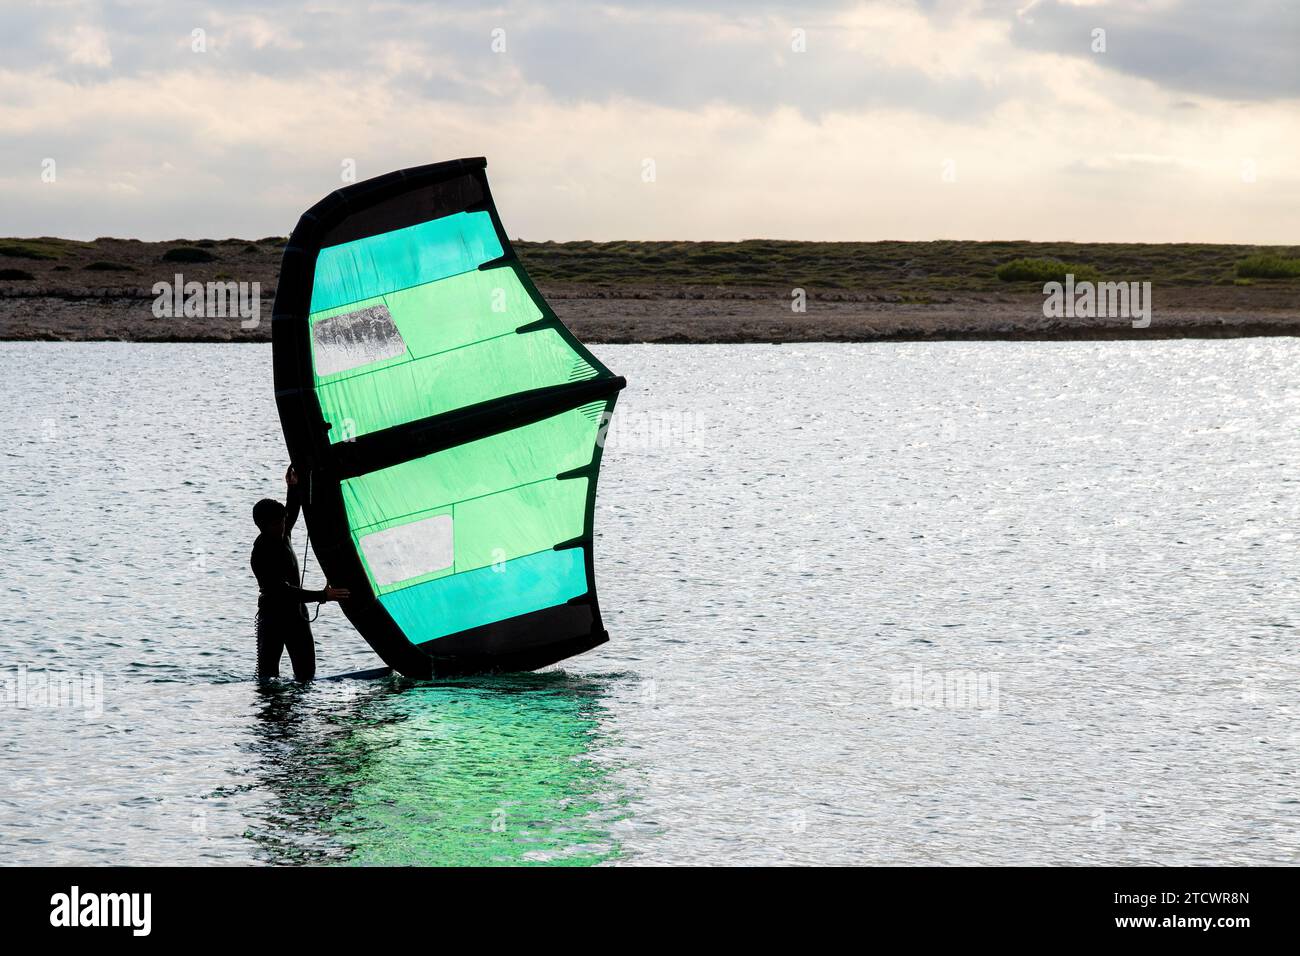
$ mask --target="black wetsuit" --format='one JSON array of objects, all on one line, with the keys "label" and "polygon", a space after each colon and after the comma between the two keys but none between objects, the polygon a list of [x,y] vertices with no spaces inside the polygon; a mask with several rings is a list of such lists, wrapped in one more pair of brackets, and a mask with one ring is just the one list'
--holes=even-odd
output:
[{"label": "black wetsuit", "polygon": [[260,589],[256,627],[258,678],[278,677],[280,660],[284,649],[288,649],[295,677],[300,682],[314,679],[315,667],[314,643],[304,603],[324,601],[324,591],[301,590],[299,566],[291,544],[291,531],[301,510],[297,486],[290,486],[286,498],[285,532],[283,538],[263,532],[256,538],[251,555],[250,563]]}]

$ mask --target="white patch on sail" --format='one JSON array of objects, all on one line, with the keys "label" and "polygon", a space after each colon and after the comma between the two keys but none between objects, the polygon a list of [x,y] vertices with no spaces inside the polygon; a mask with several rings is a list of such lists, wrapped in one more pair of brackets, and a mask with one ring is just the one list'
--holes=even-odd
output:
[{"label": "white patch on sail", "polygon": [[346,371],[383,360],[403,356],[406,351],[405,343],[387,307],[382,304],[330,317],[313,324],[313,331],[315,371],[320,377]]},{"label": "white patch on sail", "polygon": [[375,581],[380,586],[390,585],[449,567],[454,563],[453,521],[451,515],[444,514],[367,534],[360,539],[360,545]]}]

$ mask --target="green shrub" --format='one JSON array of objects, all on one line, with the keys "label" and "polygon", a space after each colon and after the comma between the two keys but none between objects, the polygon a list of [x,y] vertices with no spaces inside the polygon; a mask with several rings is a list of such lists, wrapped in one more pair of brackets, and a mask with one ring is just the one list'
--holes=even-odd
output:
[{"label": "green shrub", "polygon": [[998,279],[1005,282],[1025,281],[1042,282],[1056,281],[1064,282],[1067,274],[1072,274],[1076,282],[1087,281],[1096,281],[1101,275],[1093,266],[1066,263],[1056,259],[1044,258],[1020,258],[996,267],[995,273]]},{"label": "green shrub", "polygon": [[5,240],[0,242],[0,255],[11,257],[35,260],[53,260],[59,258],[62,254],[62,248],[45,243],[20,240]]},{"label": "green shrub", "polygon": [[162,257],[162,261],[167,262],[198,263],[203,263],[216,261],[216,256],[204,249],[191,246],[178,246],[167,251]]},{"label": "green shrub", "polygon": [[1300,258],[1291,258],[1270,254],[1257,254],[1237,262],[1236,272],[1239,278],[1283,279],[1300,277]]}]

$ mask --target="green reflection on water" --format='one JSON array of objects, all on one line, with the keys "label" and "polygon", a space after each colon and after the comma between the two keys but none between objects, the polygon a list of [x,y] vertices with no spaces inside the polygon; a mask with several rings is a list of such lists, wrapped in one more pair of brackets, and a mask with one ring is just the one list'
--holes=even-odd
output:
[{"label": "green reflection on water", "polygon": [[610,830],[625,816],[624,796],[610,778],[611,765],[600,757],[604,687],[612,678],[575,677],[554,672],[416,685],[399,679],[370,683],[318,684],[306,689],[288,686],[260,692],[251,748],[257,759],[254,789],[269,795],[246,834],[266,862],[281,864],[476,865],[540,864],[587,865],[618,858],[621,847]]}]

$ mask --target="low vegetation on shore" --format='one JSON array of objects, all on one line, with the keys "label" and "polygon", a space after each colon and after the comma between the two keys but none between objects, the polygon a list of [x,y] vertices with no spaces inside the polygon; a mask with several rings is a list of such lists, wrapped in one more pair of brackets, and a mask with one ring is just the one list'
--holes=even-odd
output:
[{"label": "low vegetation on shore", "polygon": [[742,242],[621,242],[519,243],[519,254],[537,281],[660,283],[757,286],[804,286],[818,289],[959,292],[993,291],[1008,283],[1061,281],[1069,271],[1078,279],[1144,280],[1160,286],[1232,285],[1239,276],[1285,279],[1297,274],[1239,272],[1243,264],[1261,260],[1300,263],[1300,247],[1259,247],[1213,244],[1137,244],[934,241],[930,242],[797,242],[753,240]]},{"label": "low vegetation on shore", "polygon": [[[1266,247],[1208,244],[1035,243],[1018,241],[848,242],[810,242],[751,240],[736,242],[518,242],[519,256],[538,283],[677,286],[798,287],[821,291],[883,291],[915,294],[989,291],[1062,279],[1070,271],[1077,279],[1146,280],[1163,287],[1230,285],[1246,280],[1285,284],[1300,278],[1300,247]],[[106,238],[85,242],[53,238],[0,240],[0,268],[1,289],[27,282],[54,287],[88,285],[87,272],[96,273],[93,284],[137,285],[167,278],[185,266],[273,287],[285,239],[279,236],[256,239],[208,239],[159,242]]]},{"label": "low vegetation on shore", "polygon": [[1237,274],[1243,278],[1278,279],[1291,279],[1300,277],[1300,258],[1269,254],[1257,254],[1242,260],[1238,265]]},{"label": "low vegetation on shore", "polygon": [[1065,263],[1057,259],[1039,258],[1020,258],[999,266],[995,271],[996,277],[1005,282],[1025,282],[1044,283],[1053,281],[1064,282],[1068,276],[1073,276],[1076,281],[1094,281],[1100,278],[1098,271],[1089,265]]}]

